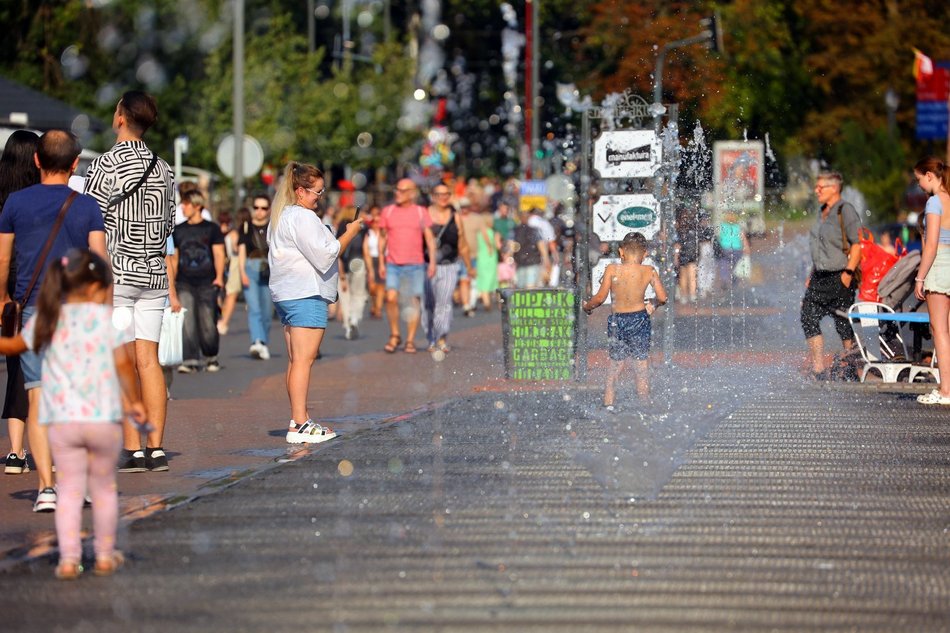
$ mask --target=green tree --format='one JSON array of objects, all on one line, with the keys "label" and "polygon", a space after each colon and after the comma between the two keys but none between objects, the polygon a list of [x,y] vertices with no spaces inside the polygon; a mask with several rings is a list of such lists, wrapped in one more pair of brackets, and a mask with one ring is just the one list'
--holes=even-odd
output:
[{"label": "green tree", "polygon": [[852,185],[864,195],[872,216],[879,220],[890,218],[899,205],[900,197],[907,185],[908,164],[906,153],[884,126],[868,132],[858,121],[846,121],[841,128],[834,148],[833,164],[842,173],[847,183]]}]

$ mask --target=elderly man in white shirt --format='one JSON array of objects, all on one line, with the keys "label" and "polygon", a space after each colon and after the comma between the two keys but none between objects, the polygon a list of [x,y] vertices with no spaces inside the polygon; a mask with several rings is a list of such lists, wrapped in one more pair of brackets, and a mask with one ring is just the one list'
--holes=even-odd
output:
[{"label": "elderly man in white shirt", "polygon": [[337,262],[339,254],[361,230],[362,222],[359,217],[347,225],[346,231],[337,240],[314,211],[324,192],[325,181],[321,172],[311,165],[290,162],[274,202],[268,237],[269,286],[276,310],[283,324],[289,359],[287,387],[291,408],[291,418],[286,438],[287,443],[319,443],[337,436],[331,429],[315,422],[307,412],[307,401],[312,365],[317,356],[327,324],[328,305],[336,301],[339,267]]}]

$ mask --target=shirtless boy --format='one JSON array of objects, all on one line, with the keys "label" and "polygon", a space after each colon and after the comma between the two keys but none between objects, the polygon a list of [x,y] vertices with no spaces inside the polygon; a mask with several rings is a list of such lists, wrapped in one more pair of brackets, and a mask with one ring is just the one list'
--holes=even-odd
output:
[{"label": "shirtless boy", "polygon": [[667,294],[654,267],[642,264],[646,254],[646,239],[641,233],[631,232],[624,237],[619,248],[621,263],[607,265],[599,291],[581,306],[588,315],[606,300],[609,292],[612,300],[613,313],[608,319],[608,350],[611,361],[607,378],[604,396],[604,406],[609,411],[614,411],[615,383],[626,367],[627,358],[633,357],[636,361],[635,368],[637,395],[644,400],[649,397],[648,362],[651,334],[651,317],[656,307],[644,300],[647,287],[653,286],[659,306],[667,302]]}]

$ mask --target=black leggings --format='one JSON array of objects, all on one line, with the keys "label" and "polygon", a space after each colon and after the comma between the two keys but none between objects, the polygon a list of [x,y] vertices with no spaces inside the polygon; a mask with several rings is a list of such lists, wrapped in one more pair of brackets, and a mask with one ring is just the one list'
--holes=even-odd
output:
[{"label": "black leggings", "polygon": [[843,342],[853,340],[853,332],[847,318],[839,315],[845,314],[854,301],[854,290],[842,285],[840,279],[842,271],[814,271],[811,276],[809,286],[806,290],[802,304],[801,313],[801,322],[805,338],[809,339],[821,334],[820,321],[826,316],[831,316],[834,321],[836,331]]}]

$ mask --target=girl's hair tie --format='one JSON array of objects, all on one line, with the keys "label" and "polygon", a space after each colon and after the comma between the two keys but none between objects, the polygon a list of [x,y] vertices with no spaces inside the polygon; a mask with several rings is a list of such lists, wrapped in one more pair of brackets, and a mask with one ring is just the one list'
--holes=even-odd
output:
[{"label": "girl's hair tie", "polygon": [[68,264],[68,258],[65,254],[60,260],[63,267],[66,267]]}]

